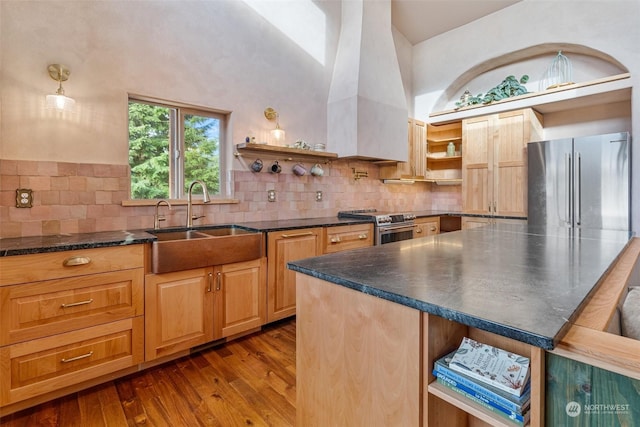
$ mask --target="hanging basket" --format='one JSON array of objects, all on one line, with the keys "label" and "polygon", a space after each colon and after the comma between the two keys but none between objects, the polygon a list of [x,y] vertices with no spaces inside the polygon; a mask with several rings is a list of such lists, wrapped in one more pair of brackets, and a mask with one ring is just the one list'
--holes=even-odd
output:
[{"label": "hanging basket", "polygon": [[572,67],[571,62],[560,50],[557,55],[549,66],[540,82],[540,89],[541,91],[560,87],[572,84],[574,83],[572,79]]}]

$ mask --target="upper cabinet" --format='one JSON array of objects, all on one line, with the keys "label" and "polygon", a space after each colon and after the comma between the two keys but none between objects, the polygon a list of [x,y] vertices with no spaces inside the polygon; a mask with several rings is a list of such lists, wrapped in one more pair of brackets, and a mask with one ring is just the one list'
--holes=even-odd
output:
[{"label": "upper cabinet", "polygon": [[426,165],[425,161],[426,149],[426,123],[415,119],[409,118],[407,124],[409,160],[407,162],[387,163],[383,163],[380,167],[380,179],[386,179],[424,180]]},{"label": "upper cabinet", "polygon": [[497,114],[462,120],[462,142],[464,147],[462,159],[462,209],[464,213],[518,217],[527,217],[527,164],[526,147],[528,142],[542,139],[542,116],[530,108],[516,111]]}]

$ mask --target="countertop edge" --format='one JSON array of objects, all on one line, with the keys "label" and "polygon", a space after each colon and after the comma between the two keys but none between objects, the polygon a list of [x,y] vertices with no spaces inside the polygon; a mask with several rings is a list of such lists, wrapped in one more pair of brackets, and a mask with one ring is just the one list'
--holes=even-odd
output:
[{"label": "countertop edge", "polygon": [[552,350],[557,343],[554,339],[507,326],[485,319],[478,318],[459,311],[442,307],[438,305],[416,300],[407,296],[391,293],[335,276],[323,273],[294,264],[288,262],[287,266],[290,270],[313,277],[369,295],[390,301],[453,321],[500,335],[547,350]]}]

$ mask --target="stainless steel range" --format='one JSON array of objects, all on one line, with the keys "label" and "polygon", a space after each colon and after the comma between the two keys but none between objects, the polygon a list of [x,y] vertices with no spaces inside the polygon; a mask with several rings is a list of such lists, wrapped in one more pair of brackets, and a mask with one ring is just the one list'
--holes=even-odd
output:
[{"label": "stainless steel range", "polygon": [[415,226],[415,215],[408,213],[396,213],[380,212],[374,209],[343,211],[338,213],[338,218],[367,219],[374,223],[374,227],[375,237],[374,241],[375,245],[380,245],[405,240],[413,239]]}]

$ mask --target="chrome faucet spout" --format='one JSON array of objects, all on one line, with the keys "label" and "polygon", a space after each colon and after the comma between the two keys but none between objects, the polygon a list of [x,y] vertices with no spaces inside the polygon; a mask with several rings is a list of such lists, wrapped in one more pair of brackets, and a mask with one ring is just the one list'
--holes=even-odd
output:
[{"label": "chrome faucet spout", "polygon": [[162,199],[156,203],[155,209],[154,224],[154,229],[157,230],[160,228],[159,222],[167,219],[163,215],[162,218],[159,214],[159,209],[160,205],[164,204],[169,207],[168,208],[169,210],[173,209],[171,204],[168,200]]},{"label": "chrome faucet spout", "polygon": [[188,189],[187,220],[187,228],[191,228],[193,225],[192,200],[192,193],[194,185],[198,184],[202,187],[203,191],[203,203],[207,203],[211,202],[206,185],[203,181],[199,180],[194,180],[190,185]]}]

